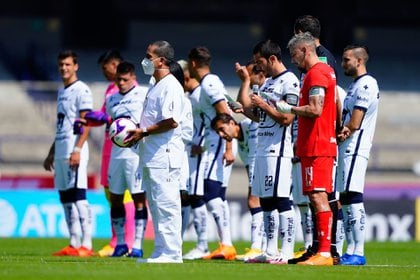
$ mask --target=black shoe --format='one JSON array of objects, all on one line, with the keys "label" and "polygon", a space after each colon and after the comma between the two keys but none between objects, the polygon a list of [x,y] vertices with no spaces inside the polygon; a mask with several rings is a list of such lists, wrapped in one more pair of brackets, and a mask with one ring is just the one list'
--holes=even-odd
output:
[{"label": "black shoe", "polygon": [[333,259],[333,265],[340,265],[340,256],[338,252],[333,252],[335,253],[331,253],[331,255]]},{"label": "black shoe", "polygon": [[335,244],[331,244],[330,252],[333,259],[333,265],[339,265],[340,263],[340,254],[338,252]]},{"label": "black shoe", "polygon": [[309,246],[305,253],[301,256],[297,258],[290,259],[288,260],[288,264],[297,264],[298,262],[302,262],[307,260],[311,257],[317,253],[313,251],[311,246]]}]

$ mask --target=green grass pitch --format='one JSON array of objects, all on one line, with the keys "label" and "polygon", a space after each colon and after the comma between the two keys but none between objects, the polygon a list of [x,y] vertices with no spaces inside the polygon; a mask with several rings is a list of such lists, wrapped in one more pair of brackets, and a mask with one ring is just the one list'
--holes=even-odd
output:
[{"label": "green grass pitch", "polygon": [[[389,242],[378,243],[374,242],[367,243],[365,248],[367,260],[367,266],[350,267],[346,266],[322,267],[310,267],[294,265],[248,264],[237,261],[223,261],[219,260],[207,261],[202,260],[192,261],[186,261],[182,264],[143,264],[129,258],[102,258],[98,257],[86,258],[64,257],[52,257],[52,252],[56,251],[67,245],[67,239],[60,239],[38,238],[34,239],[18,238],[0,238],[0,280],[17,279],[39,279],[43,280],[56,279],[69,279],[73,280],[90,279],[140,279],[179,280],[183,279],[196,280],[204,279],[243,280],[250,279],[254,280],[271,279],[320,279],[324,280],[331,279],[381,279],[420,279],[420,243],[412,242],[393,243]],[[150,254],[153,248],[153,241],[145,240],[144,247],[146,257]],[[94,247],[96,251],[108,241],[104,239],[94,239]],[[239,253],[242,253],[249,242],[234,242]],[[184,242],[184,252],[190,250],[195,244],[191,242]],[[210,243],[210,249],[216,248],[217,243]]]}]

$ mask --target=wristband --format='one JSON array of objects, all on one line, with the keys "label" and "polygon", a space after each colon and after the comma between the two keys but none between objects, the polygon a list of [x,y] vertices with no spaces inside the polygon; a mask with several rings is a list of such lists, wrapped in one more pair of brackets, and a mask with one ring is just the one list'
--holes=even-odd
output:
[{"label": "wristband", "polygon": [[73,149],[73,153],[80,153],[82,149],[79,147],[75,146]]},{"label": "wristband", "polygon": [[142,135],[145,137],[149,135],[149,133],[146,127],[145,127],[143,128],[142,129]]}]

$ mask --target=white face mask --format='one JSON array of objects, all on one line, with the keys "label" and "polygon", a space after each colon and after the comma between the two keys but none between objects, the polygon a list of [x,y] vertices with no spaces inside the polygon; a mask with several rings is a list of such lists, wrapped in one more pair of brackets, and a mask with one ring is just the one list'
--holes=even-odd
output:
[{"label": "white face mask", "polygon": [[152,60],[148,59],[149,58],[144,58],[141,63],[143,70],[146,75],[153,75],[153,74],[155,70],[154,64],[153,64]]}]

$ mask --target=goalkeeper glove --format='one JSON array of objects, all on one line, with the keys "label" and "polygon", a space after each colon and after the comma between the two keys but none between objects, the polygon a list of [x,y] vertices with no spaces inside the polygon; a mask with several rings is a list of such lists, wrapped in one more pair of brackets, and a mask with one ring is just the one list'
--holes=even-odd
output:
[{"label": "goalkeeper glove", "polygon": [[73,125],[73,134],[78,135],[79,135],[83,134],[84,130],[83,126],[85,125],[84,121],[80,120],[81,119],[76,119]]},{"label": "goalkeeper glove", "polygon": [[100,126],[104,124],[109,124],[111,120],[111,119],[108,114],[105,113],[101,111],[92,111],[85,114],[84,118],[87,122],[87,125],[90,126]]}]

